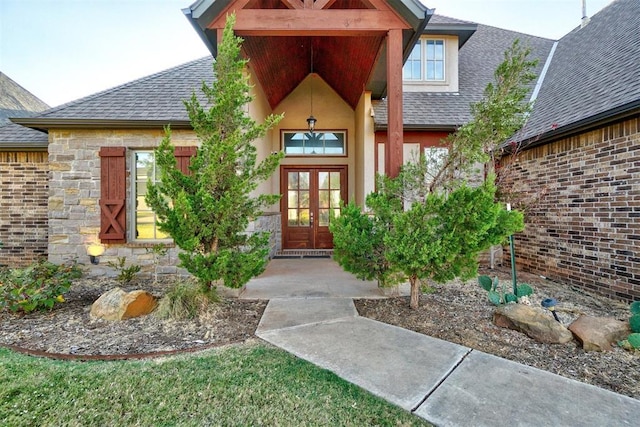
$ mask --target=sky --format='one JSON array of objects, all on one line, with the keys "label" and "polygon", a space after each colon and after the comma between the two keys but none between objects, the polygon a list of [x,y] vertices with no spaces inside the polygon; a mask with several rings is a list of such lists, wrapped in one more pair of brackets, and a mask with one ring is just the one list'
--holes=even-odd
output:
[{"label": "sky", "polygon": [[[0,0],[0,71],[46,103],[53,107],[207,55],[208,51],[181,10],[196,0]],[[582,14],[582,0],[421,0],[427,7],[436,9],[439,14],[553,39],[558,39],[579,25]],[[611,0],[587,0],[587,15],[592,16],[611,2]]]}]

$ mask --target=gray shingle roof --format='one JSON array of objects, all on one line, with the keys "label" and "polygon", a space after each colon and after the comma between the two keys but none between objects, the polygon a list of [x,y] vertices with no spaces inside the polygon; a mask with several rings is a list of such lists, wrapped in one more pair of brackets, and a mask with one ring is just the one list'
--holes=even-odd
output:
[{"label": "gray shingle roof", "polygon": [[547,133],[547,136],[562,133],[564,128],[610,113],[618,109],[640,102],[640,0],[617,0],[592,17],[589,23],[582,28],[576,28],[559,41],[530,118],[523,132],[524,139]]},{"label": "gray shingle roof", "polygon": [[143,121],[148,120],[164,122],[185,121],[189,120],[182,100],[189,99],[194,91],[202,102],[200,87],[204,81],[209,84],[213,81],[212,57],[204,57],[130,82],[48,110],[34,118],[48,120],[64,119],[95,121],[107,120],[112,121]]},{"label": "gray shingle roof", "polygon": [[[481,100],[486,85],[493,80],[494,71],[504,58],[504,52],[511,46],[515,39],[519,39],[522,44],[531,48],[530,58],[539,60],[535,73],[539,75],[554,41],[485,25],[478,24],[477,31],[459,51],[459,93],[415,92],[403,93],[404,123],[406,128],[425,129],[452,129],[470,120],[470,104]],[[387,111],[386,100],[375,103],[375,120],[377,128],[386,128],[387,120]]]},{"label": "gray shingle roof", "polygon": [[[9,114],[16,114],[22,111],[35,112],[43,111],[50,108],[48,105],[10,78],[5,73],[0,72],[0,114],[3,114],[3,110]],[[3,117],[9,117],[9,115],[7,115]]]},{"label": "gray shingle roof", "polygon": [[0,150],[19,149],[23,149],[27,148],[31,149],[38,148],[46,148],[48,144],[48,135],[45,133],[18,125],[19,124],[9,123],[8,124],[0,125]]}]

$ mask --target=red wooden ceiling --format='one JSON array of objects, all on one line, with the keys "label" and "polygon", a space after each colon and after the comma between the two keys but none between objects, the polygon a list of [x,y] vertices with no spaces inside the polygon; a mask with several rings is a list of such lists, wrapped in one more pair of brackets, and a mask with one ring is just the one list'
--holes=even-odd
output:
[{"label": "red wooden ceiling", "polygon": [[[244,52],[250,60],[250,66],[262,86],[272,108],[274,108],[295,89],[302,80],[313,70],[343,98],[352,108],[356,106],[369,77],[385,37],[379,36],[339,37],[306,36],[286,37],[271,36],[265,37],[246,36],[243,46]],[[313,47],[313,68],[311,67],[312,45]]]},{"label": "red wooden ceiling", "polygon": [[[274,108],[295,89],[311,71],[312,44],[313,46],[313,72],[318,73],[322,79],[334,89],[351,107],[355,108],[375,64],[385,37],[376,33],[370,36],[256,36],[250,35],[244,36],[243,52],[250,60],[250,66],[261,85],[268,99],[269,104]],[[295,0],[250,0],[243,9],[288,9]],[[374,9],[368,0],[339,0],[328,2],[328,9]]]}]

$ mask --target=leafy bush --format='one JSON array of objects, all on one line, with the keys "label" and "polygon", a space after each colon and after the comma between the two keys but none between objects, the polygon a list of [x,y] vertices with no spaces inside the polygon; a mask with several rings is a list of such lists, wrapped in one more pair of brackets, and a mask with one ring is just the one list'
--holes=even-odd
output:
[{"label": "leafy bush", "polygon": [[115,278],[124,285],[131,283],[135,278],[137,274],[141,271],[141,266],[134,264],[130,266],[126,267],[126,257],[118,257],[116,261],[111,261],[107,264],[118,271],[118,276]]},{"label": "leafy bush", "polygon": [[160,318],[170,318],[176,320],[192,319],[207,309],[211,304],[220,301],[214,287],[210,289],[207,285],[195,280],[185,280],[177,283],[171,287],[161,299],[155,312],[155,315]]},{"label": "leafy bush", "polygon": [[494,305],[499,305],[511,302],[516,302],[519,298],[533,294],[533,288],[529,285],[524,283],[517,285],[515,294],[512,292],[506,292],[504,284],[500,285],[497,276],[493,280],[488,276],[482,275],[478,277],[479,285],[488,292],[488,298]]},{"label": "leafy bush", "polygon": [[22,269],[8,269],[0,271],[0,311],[6,309],[15,312],[22,311],[26,313],[44,309],[52,309],[56,303],[64,302],[63,294],[69,290],[73,279],[81,277],[82,273],[78,266],[74,264],[64,265],[66,264],[57,265],[43,260]]},{"label": "leafy bush", "polygon": [[631,317],[629,319],[629,325],[632,332],[627,339],[622,341],[618,342],[618,345],[626,349],[631,350],[635,349],[636,350],[640,349],[640,301],[635,301],[631,303],[629,308],[631,313]]}]

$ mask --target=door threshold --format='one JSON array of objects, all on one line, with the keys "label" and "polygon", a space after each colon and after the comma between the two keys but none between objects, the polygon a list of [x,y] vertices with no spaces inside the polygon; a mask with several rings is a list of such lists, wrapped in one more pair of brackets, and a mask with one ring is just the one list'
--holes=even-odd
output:
[{"label": "door threshold", "polygon": [[333,249],[286,249],[276,252],[272,259],[291,259],[314,258],[331,258],[333,254]]}]

